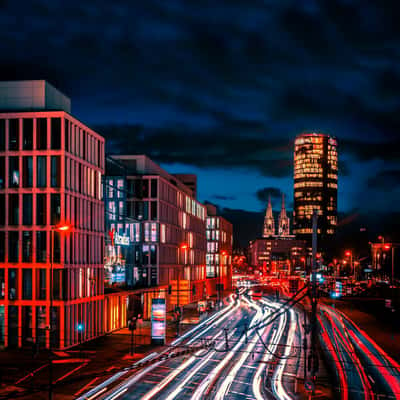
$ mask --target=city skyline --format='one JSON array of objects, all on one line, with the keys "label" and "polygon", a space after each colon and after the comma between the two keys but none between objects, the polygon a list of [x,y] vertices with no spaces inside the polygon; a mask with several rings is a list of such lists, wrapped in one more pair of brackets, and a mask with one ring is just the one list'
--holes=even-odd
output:
[{"label": "city skyline", "polygon": [[[266,188],[273,194],[280,191],[286,194],[288,210],[292,208],[292,149],[295,136],[304,131],[317,130],[337,137],[340,144],[338,210],[345,213],[355,210],[366,212],[374,210],[393,211],[400,199],[398,184],[398,100],[396,93],[400,81],[398,68],[394,62],[399,31],[392,18],[390,7],[374,12],[377,6],[372,3],[358,8],[354,3],[308,1],[301,4],[282,2],[265,7],[257,2],[253,4],[223,2],[212,7],[199,7],[176,1],[149,7],[134,2],[132,6],[104,4],[96,9],[77,4],[60,14],[51,2],[39,1],[40,7],[24,6],[31,22],[14,35],[10,17],[16,12],[15,5],[6,1],[2,6],[3,20],[1,66],[1,79],[46,79],[75,100],[73,114],[106,137],[109,153],[125,152],[148,155],[171,172],[197,173],[199,180],[199,200],[213,202],[224,208],[260,211],[264,209]],[[358,29],[349,28],[350,14],[357,22],[368,16],[370,24],[354,24]],[[78,21],[75,27],[67,25],[68,18]],[[379,192],[395,187],[382,197]],[[51,54],[46,63],[38,62]],[[108,60],[103,69],[96,67]]]}]

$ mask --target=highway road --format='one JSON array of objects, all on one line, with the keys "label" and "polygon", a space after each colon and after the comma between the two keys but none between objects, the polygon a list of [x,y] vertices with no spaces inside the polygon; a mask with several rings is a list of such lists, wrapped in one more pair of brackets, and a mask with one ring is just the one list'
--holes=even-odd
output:
[{"label": "highway road", "polygon": [[[299,316],[294,310],[282,311],[282,305],[266,297],[258,301],[243,293],[240,300],[230,299],[230,304],[218,313],[202,323],[201,327],[187,333],[174,344],[189,346],[196,346],[213,341],[214,345],[207,349],[203,349],[191,354],[155,362],[145,367],[110,391],[94,392],[84,395],[82,399],[124,400],[133,399],[149,400],[154,399],[250,399],[296,399],[294,392],[294,378],[300,365],[298,361],[299,355],[295,348],[300,340]],[[278,315],[271,324],[264,324],[267,320]],[[260,329],[254,329],[260,324]]]},{"label": "highway road", "polygon": [[328,356],[335,367],[339,384],[338,390],[342,400],[355,399],[371,400],[376,399],[400,399],[400,365],[389,356],[362,330],[341,312],[330,306],[320,305],[319,321],[321,328],[321,342]]}]

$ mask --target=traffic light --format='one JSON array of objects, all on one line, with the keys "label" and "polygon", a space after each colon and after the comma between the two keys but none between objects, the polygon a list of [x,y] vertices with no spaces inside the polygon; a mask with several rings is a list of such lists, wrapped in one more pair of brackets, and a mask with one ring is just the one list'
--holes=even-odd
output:
[{"label": "traffic light", "polygon": [[168,294],[171,295],[172,293],[172,285],[169,285],[168,288]]},{"label": "traffic light", "polygon": [[196,293],[196,287],[194,284],[192,287],[192,294],[195,295]]}]

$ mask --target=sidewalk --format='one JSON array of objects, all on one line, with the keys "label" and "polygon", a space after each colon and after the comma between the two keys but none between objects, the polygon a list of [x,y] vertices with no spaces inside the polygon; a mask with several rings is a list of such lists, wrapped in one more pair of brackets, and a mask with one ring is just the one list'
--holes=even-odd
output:
[{"label": "sidewalk", "polygon": [[[130,357],[131,332],[126,328],[96,339],[66,351],[54,352],[53,382],[54,388],[54,400],[73,399],[80,395],[123,368],[128,367],[136,360],[142,358],[151,352],[164,350],[166,346],[156,346],[151,344],[151,321],[144,321],[135,332],[135,357]],[[48,398],[47,390],[48,386],[49,367],[48,358],[50,353],[44,349],[35,359],[29,349],[22,349],[8,350],[0,351],[0,399],[15,399],[13,398],[43,400]],[[180,335],[197,325],[194,323],[185,323],[186,318],[188,322],[198,321],[198,314],[196,308],[185,309],[184,318],[180,327]],[[166,345],[170,344],[176,337],[176,322],[167,322]],[[204,314],[202,319],[207,316]]]}]

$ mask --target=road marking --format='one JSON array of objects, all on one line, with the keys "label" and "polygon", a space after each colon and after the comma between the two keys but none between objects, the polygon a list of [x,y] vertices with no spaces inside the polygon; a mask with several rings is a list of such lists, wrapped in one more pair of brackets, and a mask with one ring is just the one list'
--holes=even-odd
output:
[{"label": "road marking", "polygon": [[257,369],[257,367],[247,365],[243,365],[242,367],[250,369]]},{"label": "road marking", "polygon": [[53,382],[53,384],[54,384],[63,380],[67,377],[71,375],[78,370],[86,366],[87,366],[88,363],[85,363],[81,365],[68,372]]},{"label": "road marking", "polygon": [[50,364],[45,364],[43,365],[30,373],[17,381],[16,384],[18,384],[30,377],[33,377],[35,373],[36,373],[42,369],[49,365]]},{"label": "road marking", "polygon": [[98,376],[93,379],[79,390],[73,395],[76,397],[78,396],[94,384],[97,380],[101,378],[102,377]]},{"label": "road marking", "polygon": [[242,396],[249,397],[253,397],[248,394],[243,393],[234,391],[231,390],[230,393]]}]

